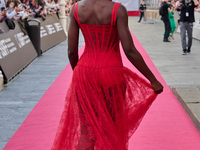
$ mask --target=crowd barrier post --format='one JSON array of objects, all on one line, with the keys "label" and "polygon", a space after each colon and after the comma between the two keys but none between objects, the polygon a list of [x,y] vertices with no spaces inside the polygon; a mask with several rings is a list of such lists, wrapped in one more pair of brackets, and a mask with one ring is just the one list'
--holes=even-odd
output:
[{"label": "crowd barrier post", "polygon": [[67,18],[65,14],[65,8],[66,4],[65,0],[61,0],[59,4],[60,4],[61,9],[60,18],[60,22],[66,35],[67,35],[66,26],[66,20]]},{"label": "crowd barrier post", "polygon": [[26,26],[28,34],[31,41],[39,57],[40,56],[42,55],[41,46],[40,31],[40,21],[36,19],[31,19],[26,22],[34,21],[32,22],[36,22],[39,24],[37,25],[30,25],[28,24],[27,28]]},{"label": "crowd barrier post", "polygon": [[4,82],[2,72],[0,70],[0,91],[3,90],[3,86]]}]

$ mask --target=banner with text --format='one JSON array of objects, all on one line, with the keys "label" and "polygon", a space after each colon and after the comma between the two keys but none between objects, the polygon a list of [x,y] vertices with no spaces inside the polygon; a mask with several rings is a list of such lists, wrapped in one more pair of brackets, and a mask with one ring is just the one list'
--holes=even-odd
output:
[{"label": "banner with text", "polygon": [[[66,35],[60,23],[60,21],[57,16],[58,15],[51,15],[53,16],[48,15],[45,21],[41,21],[43,20],[41,18],[37,18],[41,23],[40,31],[41,43],[41,48],[42,52],[43,52],[54,46],[63,41],[66,40]],[[34,25],[38,23],[33,22],[29,22],[29,25]],[[30,19],[32,19],[31,17]]]},{"label": "banner with text", "polygon": [[5,78],[5,82],[9,81],[13,76],[14,76],[21,70],[30,63],[33,59],[37,57],[37,54],[28,36],[29,35],[25,35],[20,28],[18,23],[19,22],[15,21],[15,25],[16,25],[14,30],[9,30],[5,22],[1,23],[1,28],[6,32],[2,35],[0,35],[0,67],[3,73]]},{"label": "banner with text", "polygon": [[[9,30],[5,22],[4,22],[0,24],[5,33],[2,35],[0,35],[0,68],[4,74],[5,82],[7,82],[18,73],[25,67],[34,59],[37,57],[37,53],[31,42],[29,37],[25,28],[23,28],[23,32],[21,29],[18,22],[14,20],[15,24],[15,29],[13,30]],[[43,52],[63,41],[66,40],[66,35],[60,23],[60,21],[56,15],[51,15],[53,16],[47,16],[47,20],[43,21],[39,18],[37,18],[41,23],[40,29],[41,47],[42,52]],[[29,22],[29,26],[37,24],[37,22]],[[29,17],[29,19],[34,19],[30,17]]]}]

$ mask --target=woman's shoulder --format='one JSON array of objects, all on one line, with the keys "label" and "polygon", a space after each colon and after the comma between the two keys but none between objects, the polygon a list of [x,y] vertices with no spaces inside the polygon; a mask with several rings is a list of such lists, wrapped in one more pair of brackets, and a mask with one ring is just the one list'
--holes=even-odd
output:
[{"label": "woman's shoulder", "polygon": [[118,9],[117,16],[118,17],[127,17],[128,15],[126,7],[122,4],[120,4]]}]

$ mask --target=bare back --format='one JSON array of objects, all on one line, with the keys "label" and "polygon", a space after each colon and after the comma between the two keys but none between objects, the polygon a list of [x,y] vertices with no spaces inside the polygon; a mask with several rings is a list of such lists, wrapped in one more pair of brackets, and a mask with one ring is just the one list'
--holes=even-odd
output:
[{"label": "bare back", "polygon": [[84,0],[80,2],[79,1],[78,10],[79,18],[81,23],[85,24],[100,25],[106,25],[111,24],[111,19],[113,7],[115,3],[111,1],[107,0]]}]

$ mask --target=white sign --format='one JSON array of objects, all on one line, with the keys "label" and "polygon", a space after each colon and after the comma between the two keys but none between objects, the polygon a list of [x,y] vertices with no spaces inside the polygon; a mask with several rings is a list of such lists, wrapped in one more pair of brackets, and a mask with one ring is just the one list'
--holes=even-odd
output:
[{"label": "white sign", "polygon": [[127,11],[138,11],[139,9],[139,0],[113,0],[114,2],[118,2],[122,4],[126,7]]},{"label": "white sign", "polygon": [[48,35],[47,32],[44,27],[41,27],[40,30],[40,36],[41,38],[47,36]]},{"label": "white sign", "polygon": [[7,39],[0,40],[0,59],[4,58],[5,57],[9,54],[12,53],[18,49],[16,48],[14,42],[11,41],[11,38],[5,38]]},{"label": "white sign", "polygon": [[63,30],[63,29],[60,23],[55,23],[53,24],[45,25],[45,27],[42,26],[40,29],[40,36],[41,38],[47,36],[48,34],[51,35],[52,34],[60,31]]},{"label": "white sign", "polygon": [[19,33],[14,35],[16,41],[20,48],[21,48],[30,42],[30,40],[28,36],[29,35],[24,35],[24,33],[22,32]]}]

